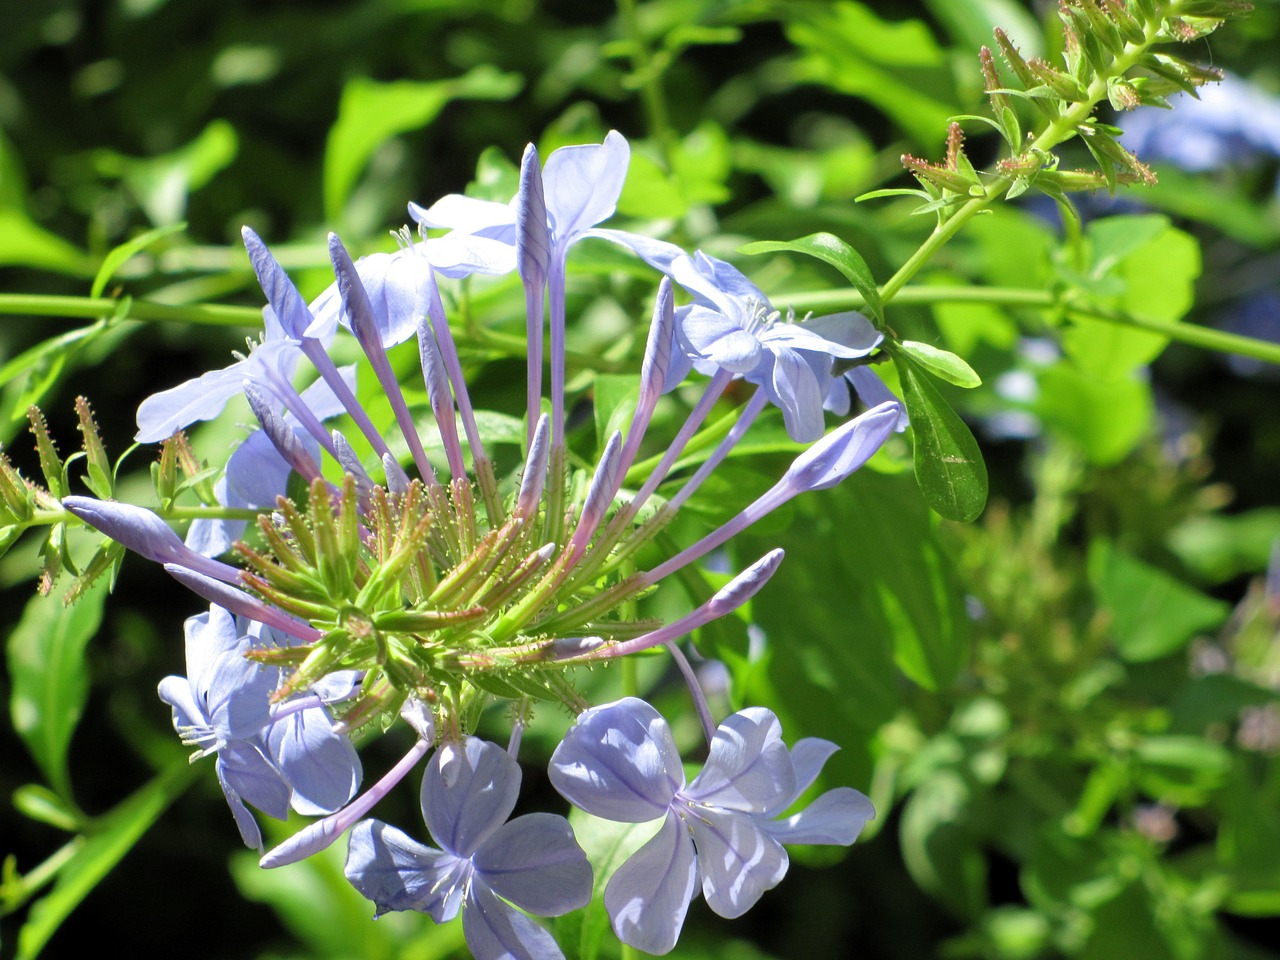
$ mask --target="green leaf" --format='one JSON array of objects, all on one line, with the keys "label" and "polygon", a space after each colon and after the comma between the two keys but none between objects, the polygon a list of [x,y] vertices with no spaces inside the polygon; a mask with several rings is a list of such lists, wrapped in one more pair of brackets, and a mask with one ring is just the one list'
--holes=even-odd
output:
[{"label": "green leaf", "polygon": [[916,18],[891,21],[882,19],[865,4],[845,0],[837,4],[781,4],[787,37],[801,52],[793,68],[799,81],[821,84],[842,93],[860,97],[881,110],[918,143],[931,145],[944,136],[949,116],[963,111],[946,55],[924,22]]},{"label": "green leaf", "polygon": [[106,255],[94,279],[90,295],[93,299],[99,297],[116,270],[136,254],[164,237],[186,230],[186,222],[181,222],[149,230],[114,248]]},{"label": "green leaf", "polygon": [[1028,57],[1041,56],[1043,47],[1042,31],[1035,17],[1020,3],[1010,0],[925,0],[925,6],[946,29],[960,50],[975,51],[984,45],[990,45],[993,28],[1000,27],[1016,40],[1023,54]]},{"label": "green leaf", "polygon": [[341,220],[343,209],[362,172],[379,147],[392,137],[428,125],[452,99],[508,99],[520,89],[522,81],[516,74],[504,74],[488,66],[479,66],[458,78],[429,82],[400,81],[383,83],[356,76],[345,85],[340,102],[337,121],[331,129],[326,143],[324,173],[324,200],[327,218],[336,222]]},{"label": "green leaf", "polygon": [[988,489],[987,471],[980,450],[972,433],[928,379],[908,356],[901,354],[893,358],[900,377],[915,440],[914,459],[917,481],[928,505],[945,518],[965,522],[975,520],[985,506]]},{"label": "green leaf", "polygon": [[85,838],[83,844],[61,868],[51,891],[33,905],[18,935],[16,960],[34,960],[61,924],[79,904],[128,852],[174,800],[202,773],[207,771],[206,766],[189,764],[185,760],[170,767],[104,815],[95,820],[93,833]]},{"label": "green leaf", "polygon": [[126,156],[108,150],[98,151],[95,156],[103,176],[118,176],[126,183],[151,221],[156,224],[175,224],[183,218],[190,194],[204,186],[233,161],[240,144],[234,127],[224,119],[214,119],[191,142],[160,156],[141,158]]},{"label": "green leaf", "polygon": [[37,225],[22,211],[15,209],[0,209],[0,266],[23,266],[75,275],[83,275],[93,271],[92,262],[87,255],[73,245]]},{"label": "green leaf", "polygon": [[1089,575],[1099,606],[1112,613],[1111,638],[1121,657],[1129,662],[1143,662],[1167,656],[1181,649],[1198,633],[1221,625],[1230,613],[1229,605],[1208,597],[1171,576],[1123,552],[1104,540],[1097,540],[1090,546]]},{"label": "green leaf", "polygon": [[821,260],[838,269],[863,297],[868,310],[883,324],[883,312],[877,285],[866,262],[856,250],[839,238],[829,233],[821,232],[792,241],[762,241],[751,243],[739,248],[740,252],[751,255],[769,252],[786,251],[800,252]]},{"label": "green leaf", "polygon": [[975,917],[981,914],[986,904],[986,858],[978,846],[975,831],[965,823],[974,802],[970,785],[955,770],[941,770],[926,780],[912,793],[903,810],[900,831],[903,860],[913,879],[923,888],[939,898],[961,916]]},{"label": "green leaf", "polygon": [[910,355],[911,359],[927,369],[936,376],[959,387],[970,389],[981,385],[981,378],[963,359],[953,353],[919,341],[904,340],[897,343],[896,348]]},{"label": "green leaf", "polygon": [[82,600],[73,606],[65,606],[60,598],[39,596],[31,598],[8,640],[6,652],[12,684],[10,711],[15,729],[58,794],[69,799],[72,792],[66,762],[68,745],[82,714],[88,691],[87,669],[84,660],[85,647],[98,628],[107,591],[103,583],[87,591]]},{"label": "green leaf", "polygon": [[638,402],[639,386],[636,376],[600,373],[595,375],[593,394],[597,442],[601,451],[614,431],[625,432]]},{"label": "green leaf", "polygon": [[1114,464],[1129,454],[1148,433],[1155,413],[1150,384],[1135,376],[1114,380],[1099,379],[1077,369],[1065,360],[1039,372],[1037,379],[1040,390],[1035,411],[1057,432],[1078,444],[1092,463],[1100,465]]},{"label": "green leaf", "polygon": [[[1188,234],[1167,225],[1163,218],[1124,218],[1147,221],[1157,230],[1136,248],[1125,248],[1108,270],[1124,286],[1119,296],[1107,299],[1108,303],[1124,311],[1155,320],[1170,322],[1179,322],[1194,304],[1195,282],[1202,269],[1198,242]],[[1121,378],[1156,358],[1168,343],[1168,338],[1158,334],[1076,316],[1062,338],[1064,347],[1081,368],[1100,378]]]},{"label": "green leaf", "polygon": [[1179,806],[1203,806],[1208,800],[1210,795],[1225,782],[1233,764],[1232,753],[1224,746],[1200,736],[1168,736],[1149,737],[1140,742],[1135,751],[1136,764],[1135,779],[1141,788],[1160,801]]},{"label": "green leaf", "polygon": [[26,784],[13,791],[12,800],[14,807],[26,817],[67,832],[74,832],[79,829],[83,818],[81,814],[53,791],[39,784]]},{"label": "green leaf", "polygon": [[602,942],[614,939],[603,898],[606,885],[617,869],[661,828],[661,821],[638,823],[620,823],[601,819],[571,807],[568,817],[576,839],[593,867],[592,899],[586,907],[555,920],[554,925],[557,940],[571,960],[596,960],[600,957]]}]

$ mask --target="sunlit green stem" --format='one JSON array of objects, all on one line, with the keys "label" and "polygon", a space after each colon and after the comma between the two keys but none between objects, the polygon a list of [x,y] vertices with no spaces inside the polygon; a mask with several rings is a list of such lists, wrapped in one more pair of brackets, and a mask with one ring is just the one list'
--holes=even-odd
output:
[{"label": "sunlit green stem", "polygon": [[[1076,134],[1077,129],[1090,118],[1096,106],[1106,97],[1110,80],[1122,76],[1131,69],[1156,41],[1162,21],[1162,16],[1155,16],[1145,25],[1143,41],[1128,43],[1107,70],[1094,78],[1087,89],[1086,98],[1065,110],[1031,141],[1025,152],[1029,154],[1047,152]],[[969,221],[1004,193],[1006,183],[998,181],[983,189],[982,193],[967,201],[946,220],[938,224],[932,234],[881,288],[881,301],[885,304],[894,299],[925,263]]]},{"label": "sunlit green stem", "polygon": [[[1176,323],[1146,318],[1081,302],[1074,302],[1050,291],[1026,288],[938,286],[919,285],[901,289],[896,299],[899,303],[922,305],[941,303],[979,303],[987,305],[1046,309],[1060,307],[1069,315],[1152,332],[1186,344],[1225,353],[1237,354],[1280,366],[1280,344],[1187,323]],[[802,292],[780,299],[799,311],[840,306],[859,307],[865,305],[862,296],[851,289]]]},{"label": "sunlit green stem", "polygon": [[[179,322],[221,326],[241,326],[262,327],[262,313],[260,308],[204,304],[172,305],[134,299],[129,305],[127,318],[142,320]],[[48,316],[93,319],[114,314],[120,302],[111,298],[16,294],[0,294],[0,315],[35,316]]]}]

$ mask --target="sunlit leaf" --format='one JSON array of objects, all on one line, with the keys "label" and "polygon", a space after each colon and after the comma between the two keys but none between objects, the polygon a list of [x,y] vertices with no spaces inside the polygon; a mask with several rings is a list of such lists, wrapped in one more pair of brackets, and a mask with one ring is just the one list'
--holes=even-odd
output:
[{"label": "sunlit leaf", "polygon": [[915,439],[914,458],[917,480],[927,503],[944,518],[970,523],[980,514],[985,506],[988,488],[987,472],[980,450],[972,433],[929,380],[911,360],[900,355],[895,358]]},{"label": "sunlit leaf", "polygon": [[84,659],[85,647],[98,628],[107,591],[104,584],[97,585],[74,606],[65,606],[59,596],[37,596],[29,600],[7,643],[7,662],[13,686],[10,701],[10,712],[15,729],[56,791],[65,798],[70,796],[70,781],[66,763],[67,748],[84,708],[88,690],[87,666]]}]

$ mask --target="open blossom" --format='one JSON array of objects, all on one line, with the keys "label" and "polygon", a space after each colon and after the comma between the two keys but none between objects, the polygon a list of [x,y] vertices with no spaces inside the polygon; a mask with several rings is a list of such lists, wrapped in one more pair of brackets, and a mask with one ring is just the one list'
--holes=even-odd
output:
[{"label": "open blossom", "polygon": [[648,953],[665,954],[673,948],[698,883],[711,910],[727,918],[740,916],[782,880],[790,863],[782,842],[850,844],[873,811],[857,791],[825,793],[811,808],[781,822],[774,821],[816,777],[826,756],[822,741],[802,741],[796,748],[804,767],[800,777],[776,717],[764,708],[751,708],[732,715],[716,729],[704,769],[688,783],[668,725],[652,706],[633,697],[585,711],[554,753],[549,771],[553,786],[574,805],[602,819],[636,823],[662,818],[658,832],[614,873],[605,890],[605,905],[618,938]]},{"label": "open blossom", "polygon": [[461,911],[466,942],[476,960],[552,960],[564,957],[550,934],[510,905],[540,916],[555,917],[586,905],[591,895],[592,869],[565,818],[543,813],[528,814],[507,822],[517,800],[521,778],[519,766],[501,747],[473,738],[442,745],[428,765],[421,788],[421,806],[427,828],[438,849],[419,844],[403,832],[377,820],[363,820],[351,831],[345,875],[362,894],[374,902],[378,913],[412,909],[429,914],[438,924],[451,920]]},{"label": "open blossom", "polygon": [[822,412],[828,389],[831,361],[866,357],[883,338],[863,315],[852,312],[798,322],[783,322],[762,292],[748,279],[728,263],[699,252],[693,257],[679,257],[671,264],[671,277],[697,297],[696,303],[680,313],[680,332],[697,367],[707,373],[719,368],[759,385],[782,412],[788,433],[799,442],[811,442],[823,434]]},{"label": "open blossom", "polygon": [[[189,618],[186,624],[187,677],[168,676],[159,685],[160,698],[172,707],[174,725],[184,742],[199,749],[201,755],[217,754],[217,776],[247,847],[262,847],[261,833],[246,803],[282,821],[291,807],[308,814],[329,812],[348,802],[361,780],[359,760],[347,737],[335,732],[321,696],[314,695],[293,707],[273,708],[269,700],[278,681],[278,671],[264,668],[244,657],[254,639],[240,633],[231,614],[214,605],[208,612]],[[330,694],[341,697],[340,686],[351,687],[350,677],[330,680]]]}]

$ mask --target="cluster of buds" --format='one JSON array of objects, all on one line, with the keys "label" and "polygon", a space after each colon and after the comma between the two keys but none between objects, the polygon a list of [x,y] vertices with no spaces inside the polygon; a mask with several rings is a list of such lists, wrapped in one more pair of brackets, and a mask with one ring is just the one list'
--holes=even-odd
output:
[{"label": "cluster of buds", "polygon": [[[507,904],[552,917],[582,905],[591,892],[591,869],[563,818],[535,814],[506,823],[518,794],[520,732],[536,703],[560,704],[580,718],[553,759],[552,782],[576,805],[622,823],[664,818],[665,827],[612,880],[605,900],[620,938],[652,953],[672,949],[698,876],[713,910],[736,917],[783,877],[786,842],[848,844],[873,812],[863,795],[844,787],[788,819],[784,814],[816,776],[835,745],[812,740],[785,747],[775,716],[756,707],[717,723],[678,641],[738,608],[766,583],[783,557],[772,550],[687,614],[669,623],[634,618],[636,601],[795,495],[836,485],[866,462],[905,420],[901,405],[865,365],[842,372],[878,349],[883,335],[860,313],[784,319],[748,279],[724,261],[598,224],[613,213],[630,156],[626,140],[612,132],[602,144],[561,148],[542,166],[532,146],[523,159],[519,192],[508,205],[450,195],[428,208],[410,205],[420,236],[403,235],[400,250],[353,261],[336,235],[328,240],[336,284],[309,305],[256,234],[242,234],[266,301],[264,334],[238,362],[151,397],[139,408],[139,441],[166,440],[156,478],[162,505],[202,483],[213,500],[183,539],[155,512],[99,496],[62,496],[60,508],[157,563],[212,606],[187,624],[188,677],[168,677],[160,691],[185,742],[211,756],[246,844],[262,847],[251,807],[280,818],[292,809],[321,818],[262,858],[272,868],[312,855],[352,829],[347,876],[381,910],[418,909],[444,921],[462,910],[468,942],[477,956],[560,956],[547,932]],[[607,438],[594,466],[575,467],[566,426],[565,281],[569,246],[589,235],[624,245],[662,272],[629,427]],[[437,284],[439,278],[520,271],[528,317],[528,391],[522,467],[501,477],[488,454]],[[641,549],[665,528],[771,402],[803,450],[775,485],[727,523],[655,566],[638,570]],[[688,683],[711,750],[706,771],[688,785],[664,719],[634,698],[592,708],[575,686],[576,666],[610,662],[658,647],[668,650]],[[235,450],[212,487],[176,430],[216,415],[242,392],[261,426]],[[427,848],[365,814],[434,747],[422,785],[424,818],[439,848]],[[694,369],[707,377],[689,415],[649,472],[635,469],[660,395],[685,384]],[[357,397],[355,368],[338,368],[328,349],[341,327],[353,335],[395,420],[391,443]],[[354,744],[395,724],[399,717],[412,727],[415,743],[403,760],[358,797],[363,774]],[[679,465],[708,415],[736,378],[755,386],[724,438],[687,477]],[[401,387],[388,350],[415,337],[436,436],[427,443]],[[497,701],[513,704],[514,731],[506,749],[474,738],[481,712]],[[824,435],[824,410],[848,410],[851,389],[871,408]],[[550,404],[544,411],[542,346],[549,325]],[[293,375],[304,358],[319,376],[299,393]],[[324,423],[343,414],[355,428],[350,436]],[[721,816],[730,833],[706,827]],[[676,306],[677,284],[692,302]]]},{"label": "cluster of buds", "polygon": [[[1122,130],[1099,120],[1094,111],[1104,101],[1119,112],[1145,105],[1169,107],[1168,96],[1182,91],[1194,95],[1199,86],[1222,79],[1221,71],[1194,64],[1181,57],[1153,49],[1162,44],[1190,42],[1215,30],[1225,19],[1247,13],[1250,4],[1228,0],[1061,0],[1058,11],[1063,33],[1063,61],[1060,67],[1041,57],[1025,57],[1002,29],[994,30],[996,47],[1007,68],[1003,77],[993,52],[985,46],[980,52],[980,65],[992,115],[960,117],[992,126],[1006,142],[1011,155],[997,162],[993,179],[976,171],[964,155],[956,123],[950,129],[946,163],[933,164],[908,155],[901,162],[921,182],[927,202],[922,211],[935,211],[943,220],[963,201],[1002,193],[1011,200],[1033,187],[1063,202],[1069,192],[1132,184],[1155,184],[1152,170],[1117,142]],[[1061,170],[1056,145],[1077,136],[1095,161],[1097,170]],[[1029,102],[1044,128],[1037,136],[1025,132],[1013,101]]]}]

